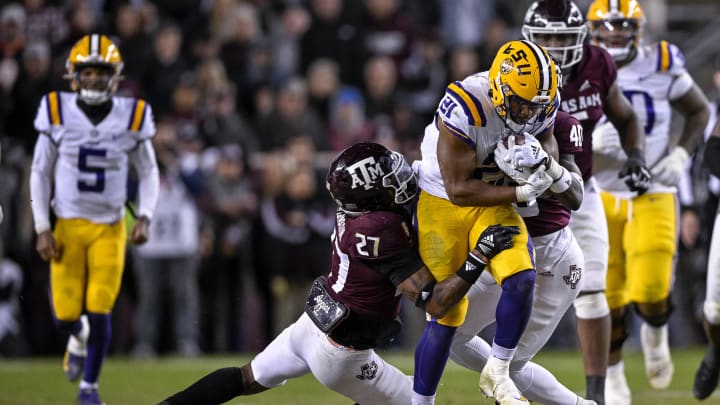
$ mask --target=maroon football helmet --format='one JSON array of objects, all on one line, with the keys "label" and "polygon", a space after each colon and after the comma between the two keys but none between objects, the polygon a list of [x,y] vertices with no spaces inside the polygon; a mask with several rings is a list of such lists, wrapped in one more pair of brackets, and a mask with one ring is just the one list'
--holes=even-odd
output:
[{"label": "maroon football helmet", "polygon": [[332,197],[341,209],[352,214],[381,210],[395,210],[412,200],[418,191],[417,179],[412,169],[400,153],[389,150],[383,146],[375,143],[357,143],[343,150],[330,166],[326,180],[326,186]]},{"label": "maroon football helmet", "polygon": [[525,39],[535,42],[544,47],[551,56],[559,63],[562,70],[566,73],[570,67],[578,63],[582,57],[584,40],[587,34],[587,27],[582,13],[579,8],[574,2],[567,0],[540,0],[532,3],[526,13],[522,28],[522,33]]}]

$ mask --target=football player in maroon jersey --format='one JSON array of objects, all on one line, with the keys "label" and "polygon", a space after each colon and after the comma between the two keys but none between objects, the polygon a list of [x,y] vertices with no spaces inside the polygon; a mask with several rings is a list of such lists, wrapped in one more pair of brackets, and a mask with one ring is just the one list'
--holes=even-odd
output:
[{"label": "football player in maroon jersey", "polygon": [[192,404],[220,404],[238,396],[255,394],[284,384],[288,379],[311,373],[324,385],[362,404],[391,404],[406,405],[411,403],[412,379],[384,361],[373,349],[397,336],[401,326],[398,320],[401,298],[396,293],[397,289],[418,306],[433,316],[441,316],[462,297],[477,279],[490,259],[498,253],[512,246],[514,236],[520,232],[516,227],[493,225],[483,230],[475,247],[453,277],[437,283],[420,259],[408,209],[418,191],[415,173],[400,154],[375,143],[360,143],[345,149],[331,164],[327,178],[327,188],[338,205],[335,229],[331,238],[333,249],[330,273],[315,280],[308,295],[305,311],[295,323],[288,327],[248,364],[241,367],[221,368],[207,375],[187,388],[162,401],[163,405]]},{"label": "football player in maroon jersey", "polygon": [[574,304],[577,320],[577,331],[585,365],[587,397],[604,405],[604,386],[611,340],[611,326],[610,311],[605,295],[608,249],[608,239],[603,207],[599,192],[592,174],[592,132],[599,120],[605,115],[618,130],[628,159],[618,175],[624,179],[630,190],[642,194],[650,186],[650,175],[644,160],[644,135],[632,107],[620,90],[616,82],[617,68],[611,56],[602,48],[586,43],[587,28],[582,12],[571,0],[543,0],[532,3],[527,12],[522,29],[523,36],[540,44],[558,61],[563,73],[562,100],[560,108],[576,117],[583,126],[582,152],[574,156],[586,186],[581,208],[572,214],[570,226],[585,255],[585,278],[582,289]]}]

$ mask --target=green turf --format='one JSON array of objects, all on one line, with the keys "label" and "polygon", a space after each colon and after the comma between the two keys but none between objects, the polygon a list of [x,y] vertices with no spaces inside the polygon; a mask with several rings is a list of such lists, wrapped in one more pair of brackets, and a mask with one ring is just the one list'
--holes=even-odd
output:
[{"label": "green turf", "polygon": [[[194,359],[163,358],[155,361],[136,362],[122,357],[111,357],[106,361],[101,382],[101,392],[105,401],[112,405],[156,404],[159,400],[191,383],[206,373],[220,367],[242,364],[249,360],[248,356],[217,356]],[[61,358],[52,359],[0,360],[0,405],[19,405],[72,404],[76,395],[77,385],[66,382],[60,368]],[[626,371],[633,393],[633,405],[687,404],[698,403],[692,396],[691,390],[694,373],[702,355],[701,350],[674,350],[675,377],[671,387],[665,391],[653,391],[648,385],[643,373],[642,358],[635,352],[626,356]],[[294,404],[351,405],[351,401],[321,386],[310,376],[289,381],[285,386],[255,396],[236,399],[231,404]],[[489,400],[483,399],[476,389],[477,375],[449,362],[438,392],[437,405],[492,404]],[[577,392],[584,391],[584,381],[581,358],[577,352],[547,352],[540,355],[537,360],[553,372],[560,380]],[[412,353],[392,353],[382,353],[389,361],[409,373],[412,369]],[[716,393],[703,404],[720,404],[720,393]]]}]

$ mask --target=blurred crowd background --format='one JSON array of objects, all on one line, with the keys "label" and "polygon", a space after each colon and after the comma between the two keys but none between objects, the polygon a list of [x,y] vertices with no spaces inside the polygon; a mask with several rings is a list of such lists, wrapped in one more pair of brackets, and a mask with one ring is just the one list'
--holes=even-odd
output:
[{"label": "blurred crowd background", "polygon": [[[69,90],[63,75],[69,50],[80,37],[95,31],[109,36],[119,47],[126,67],[118,95],[145,98],[152,106],[158,132],[153,141],[161,173],[161,193],[148,244],[128,250],[122,290],[113,314],[114,333],[111,352],[145,358],[172,352],[193,357],[202,353],[258,351],[300,314],[310,280],[329,271],[329,238],[334,221],[334,204],[325,191],[324,172],[337,151],[358,141],[375,141],[403,152],[409,161],[418,158],[420,141],[447,83],[488,68],[500,43],[520,36],[520,26],[529,1],[461,0],[28,0],[0,5],[0,201],[6,213],[0,230],[0,356],[52,355],[64,351],[65,339],[54,330],[48,299],[48,267],[35,252],[35,239],[28,196],[28,178],[33,146],[37,137],[33,122],[41,97],[50,90]],[[720,22],[720,4],[713,0],[641,0],[648,19],[644,40],[667,39],[684,49],[688,68],[718,109],[720,80]],[[707,248],[717,196],[707,192],[706,175],[696,168],[694,199],[683,210],[700,215],[698,238],[682,241],[673,300],[676,306],[671,325],[671,341],[674,346],[703,344],[700,322]],[[406,332],[397,347],[413,348],[424,317],[410,305],[405,305]],[[557,347],[577,347],[571,313],[550,342]],[[576,1],[585,11],[590,1]]]}]

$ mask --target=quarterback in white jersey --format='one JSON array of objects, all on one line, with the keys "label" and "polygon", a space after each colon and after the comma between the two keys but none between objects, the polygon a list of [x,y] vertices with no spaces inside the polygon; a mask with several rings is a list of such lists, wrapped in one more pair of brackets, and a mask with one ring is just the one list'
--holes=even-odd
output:
[{"label": "quarterback in white jersey", "polygon": [[[150,139],[155,133],[151,107],[144,100],[114,96],[122,68],[122,60],[116,46],[104,35],[92,34],[84,37],[73,46],[67,61],[67,75],[75,92],[50,92],[41,101],[34,124],[39,134],[35,147],[30,178],[30,189],[35,230],[37,235],[36,249],[42,258],[50,261],[52,305],[57,327],[69,336],[63,366],[67,378],[71,381],[81,380],[77,400],[82,405],[98,405],[103,403],[98,395],[98,381],[103,360],[111,338],[110,315],[120,288],[124,264],[127,235],[124,218],[129,165],[133,164],[139,179],[139,216],[129,236],[132,243],[141,244],[148,239],[148,228],[158,197],[158,171]],[[56,221],[51,230],[50,206],[55,214]]]},{"label": "quarterback in white jersey", "polygon": [[[593,40],[608,50],[618,65],[618,84],[634,108],[644,127],[646,138],[645,157],[652,174],[652,182],[647,192],[641,195],[628,191],[617,174],[625,158],[617,133],[608,125],[599,126],[593,135],[594,173],[600,187],[608,225],[609,243],[607,298],[613,321],[613,332],[606,386],[606,402],[616,404],[630,404],[630,391],[624,376],[622,358],[622,344],[627,335],[623,319],[631,303],[642,320],[641,339],[647,376],[651,386],[657,389],[667,388],[672,380],[673,368],[669,350],[667,325],[672,309],[670,298],[674,255],[676,251],[678,207],[676,192],[689,154],[694,152],[708,120],[709,112],[707,100],[684,67],[684,57],[677,47],[665,41],[643,47],[639,43],[644,16],[638,4],[630,1],[608,2],[596,0],[587,12]],[[684,125],[675,145],[669,127],[673,108],[684,117]]]},{"label": "quarterback in white jersey", "polygon": [[[422,160],[416,163],[421,191],[418,199],[416,217],[421,258],[437,280],[441,281],[449,277],[462,262],[482,229],[493,224],[516,226],[521,230],[513,247],[497,255],[489,272],[503,289],[498,302],[497,331],[493,342],[492,355],[482,372],[480,384],[483,391],[501,403],[527,403],[508,376],[508,366],[530,315],[535,277],[535,268],[533,247],[523,220],[513,207],[513,203],[533,204],[536,198],[554,184],[564,184],[570,177],[569,172],[557,163],[557,143],[551,134],[558,105],[558,71],[553,61],[542,48],[530,41],[510,41],[500,47],[489,71],[472,75],[461,81],[451,83],[440,101],[433,122],[427,126],[421,146]],[[433,404],[438,383],[446,362],[455,329],[465,321],[469,301],[465,297],[441,318],[430,317],[416,350],[413,404]],[[512,134],[530,134],[538,137],[543,148],[553,155],[535,165],[525,184],[518,186],[507,182],[505,175],[494,161],[494,151],[499,141]],[[538,148],[529,153],[536,159],[542,150]]]}]

